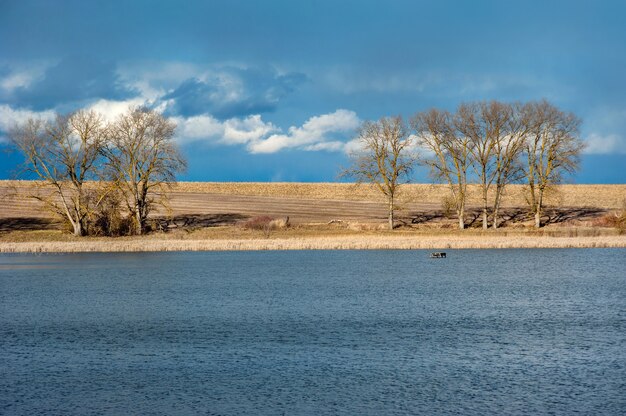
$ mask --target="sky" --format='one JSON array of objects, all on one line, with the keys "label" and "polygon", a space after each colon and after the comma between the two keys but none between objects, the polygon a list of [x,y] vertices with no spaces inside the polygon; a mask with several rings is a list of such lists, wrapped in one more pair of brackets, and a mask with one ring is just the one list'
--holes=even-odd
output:
[{"label": "sky", "polygon": [[[453,111],[460,103],[480,100],[523,101],[546,99],[563,110],[575,112],[582,120],[581,137],[587,144],[580,171],[569,179],[575,183],[626,183],[626,1],[480,1],[389,0],[279,1],[207,0],[203,1],[113,0],[0,0],[0,180],[14,176],[20,156],[7,151],[7,129],[31,117],[48,117],[82,108],[93,109],[112,119],[131,105],[147,105],[177,122],[176,139],[188,161],[188,170],[178,179],[198,181],[336,181],[340,168],[346,166],[360,122],[396,115],[409,116],[434,107]],[[425,169],[416,169],[414,182],[429,182]]]}]

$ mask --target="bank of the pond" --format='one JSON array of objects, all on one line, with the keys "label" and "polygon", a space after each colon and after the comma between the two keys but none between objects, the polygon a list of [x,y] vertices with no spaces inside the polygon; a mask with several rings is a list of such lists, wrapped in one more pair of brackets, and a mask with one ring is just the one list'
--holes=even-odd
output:
[{"label": "bank of the pond", "polygon": [[127,239],[107,239],[71,241],[58,241],[0,242],[0,252],[7,253],[30,252],[136,252],[179,251],[296,250],[354,250],[377,249],[477,249],[534,248],[626,248],[626,235],[616,236],[566,237],[536,236],[431,236],[410,237],[404,236],[348,236],[293,238],[239,239],[161,239],[150,237]]}]

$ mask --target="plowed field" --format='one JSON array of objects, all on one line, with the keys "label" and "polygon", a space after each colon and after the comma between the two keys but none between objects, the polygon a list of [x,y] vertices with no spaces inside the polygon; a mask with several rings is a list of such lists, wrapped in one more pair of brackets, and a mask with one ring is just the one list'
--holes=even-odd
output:
[{"label": "plowed field", "polygon": [[[370,186],[357,186],[350,184],[257,183],[179,183],[170,193],[170,210],[160,209],[156,216],[176,218],[184,222],[186,218],[200,226],[221,223],[232,223],[256,216],[289,217],[291,223],[326,223],[331,221],[384,222],[387,214],[385,201],[377,191]],[[610,210],[620,208],[626,196],[626,185],[561,185],[549,198],[555,218],[560,217],[562,221],[592,219]],[[39,222],[45,222],[53,217],[39,202],[26,196],[39,191],[31,181],[0,181],[0,217],[4,228],[28,228],[29,221],[35,224],[30,228],[37,228]],[[423,223],[444,220],[442,202],[448,192],[443,185],[406,185],[399,203],[398,219],[407,223]],[[511,186],[504,202],[510,216],[524,216],[525,204],[521,186]],[[480,206],[475,186],[471,190],[470,207],[475,210]]]}]

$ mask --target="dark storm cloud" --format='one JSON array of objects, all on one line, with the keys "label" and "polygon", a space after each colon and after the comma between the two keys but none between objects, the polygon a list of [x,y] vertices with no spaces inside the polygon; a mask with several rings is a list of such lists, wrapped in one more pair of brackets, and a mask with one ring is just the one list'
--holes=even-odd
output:
[{"label": "dark storm cloud", "polygon": [[278,74],[275,70],[251,68],[225,68],[203,80],[192,78],[183,82],[173,91],[161,98],[165,100],[172,100],[168,104],[168,113],[185,116],[190,116],[209,113],[219,119],[225,119],[275,111],[281,99],[293,91],[307,79],[304,74],[296,73]]},{"label": "dark storm cloud", "polygon": [[114,63],[102,61],[92,55],[76,55],[66,57],[46,70],[42,78],[27,86],[17,88],[11,93],[9,104],[39,110],[50,109],[102,98],[114,100],[122,100],[136,95],[135,91],[122,85],[116,73],[116,69]]}]

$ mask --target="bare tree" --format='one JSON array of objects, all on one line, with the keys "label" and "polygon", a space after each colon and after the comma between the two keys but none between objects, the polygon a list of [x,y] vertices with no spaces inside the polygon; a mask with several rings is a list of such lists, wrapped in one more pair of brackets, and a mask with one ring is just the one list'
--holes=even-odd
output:
[{"label": "bare tree", "polygon": [[[82,110],[72,114],[63,116],[59,114],[54,121],[47,122],[40,119],[30,119],[20,125],[15,126],[9,133],[10,140],[25,157],[25,171],[37,177],[47,186],[31,196],[41,201],[52,211],[68,221],[72,226],[74,235],[81,236],[86,233],[87,220],[94,207],[98,205],[99,198],[94,199],[92,194],[85,186],[85,182],[97,177],[103,140],[104,125],[100,116],[95,112]],[[52,193],[45,190],[52,188]]]},{"label": "bare tree", "polygon": [[359,136],[360,151],[351,155],[352,162],[351,167],[343,171],[341,175],[355,178],[359,183],[366,182],[373,184],[386,196],[388,205],[388,224],[391,231],[394,226],[394,218],[395,202],[398,195],[398,191],[402,184],[408,182],[410,174],[416,162],[416,158],[412,147],[413,141],[402,118],[398,117],[383,118],[376,122],[365,121],[360,127]]},{"label": "bare tree", "polygon": [[[503,126],[503,121],[496,118],[489,122],[485,116],[489,109],[487,103],[473,103],[469,104],[461,104],[457,111],[457,125],[460,133],[469,139],[471,143],[471,157],[472,167],[478,179],[481,191],[482,207],[482,222],[484,230],[488,228],[489,201],[488,196],[489,190],[495,178],[495,147],[496,143],[493,138],[499,128]],[[494,121],[497,125],[493,125]]]},{"label": "bare tree", "polygon": [[186,162],[173,141],[176,124],[155,111],[143,108],[132,108],[117,119],[109,128],[107,144],[105,150],[109,172],[114,183],[119,191],[133,221],[136,235],[146,232],[148,216],[156,204],[165,204],[167,187],[176,181],[176,174],[186,169]]},{"label": "bare tree", "polygon": [[580,119],[572,113],[563,112],[548,102],[544,100],[539,102],[531,103],[527,106],[529,115],[529,129],[524,151],[527,158],[527,162],[524,171],[527,180],[529,195],[529,202],[535,217],[535,227],[540,228],[545,192],[549,187],[562,181],[565,174],[573,173],[578,169],[580,156],[584,148],[584,144],[579,136]]},{"label": "bare tree", "polygon": [[[526,113],[520,110],[525,107],[517,104],[513,105],[496,101],[466,104],[462,104],[457,111],[457,127],[461,135],[466,137],[471,141],[470,152],[471,165],[477,178],[481,193],[482,205],[482,222],[484,230],[488,228],[488,222],[490,211],[493,218],[493,229],[498,227],[499,210],[506,186],[520,178],[521,172],[519,160],[528,127]],[[490,201],[490,191],[493,191],[493,200]]]},{"label": "bare tree", "polygon": [[409,121],[421,147],[433,153],[431,158],[425,159],[425,163],[430,167],[433,178],[437,181],[444,181],[448,184],[453,198],[458,219],[459,229],[465,229],[465,208],[466,204],[468,171],[470,167],[470,155],[473,142],[466,136],[459,132],[457,116],[445,111],[433,109],[417,114]]},{"label": "bare tree", "polygon": [[495,164],[494,168],[495,176],[495,189],[494,196],[492,225],[494,229],[498,228],[499,210],[505,190],[506,186],[521,179],[524,175],[520,160],[520,156],[525,144],[526,136],[529,130],[529,124],[530,120],[527,106],[517,103],[512,105],[497,103],[497,106],[492,103],[492,110],[486,113],[491,120],[498,120],[492,124],[496,125],[504,121],[503,129],[494,133],[493,139],[495,142]]}]

